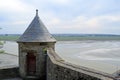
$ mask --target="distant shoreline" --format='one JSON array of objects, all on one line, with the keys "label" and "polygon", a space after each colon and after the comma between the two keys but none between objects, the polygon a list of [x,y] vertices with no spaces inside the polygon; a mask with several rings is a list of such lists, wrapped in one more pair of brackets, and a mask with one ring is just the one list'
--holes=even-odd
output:
[{"label": "distant shoreline", "polygon": [[[88,40],[99,40],[97,41],[101,40],[99,41],[103,40],[101,41],[111,40],[115,40],[119,41],[120,39],[120,35],[105,34],[104,34],[53,34],[53,35],[57,41],[75,41]],[[17,40],[20,36],[22,34],[0,34],[0,40],[11,41],[17,41]]]}]

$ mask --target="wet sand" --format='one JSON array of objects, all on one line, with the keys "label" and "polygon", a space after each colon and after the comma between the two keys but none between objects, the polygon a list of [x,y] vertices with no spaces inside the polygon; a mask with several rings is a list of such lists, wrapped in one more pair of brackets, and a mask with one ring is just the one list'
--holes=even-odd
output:
[{"label": "wet sand", "polygon": [[10,68],[14,67],[18,67],[18,56],[13,55],[4,53],[2,54],[0,54],[0,69]]},{"label": "wet sand", "polygon": [[[82,66],[83,66],[94,69],[100,71],[107,73],[108,73],[112,74],[118,70],[120,70],[120,53],[119,55],[120,49],[120,41],[92,41],[88,40],[86,41],[58,41],[56,44],[56,50],[57,54],[63,58],[64,60],[69,62],[75,64]],[[13,42],[6,42],[3,49],[7,52],[5,53],[7,53],[11,54],[19,56],[18,55],[18,47],[17,43]]]},{"label": "wet sand", "polygon": [[118,70],[120,69],[120,53],[119,55],[120,49],[120,42],[118,41],[72,41],[74,42],[70,41],[71,42],[67,41],[68,42],[63,41],[65,42],[58,42],[57,46],[56,51],[63,59],[71,63],[78,65],[83,66],[94,69],[100,71],[107,73],[112,74]]}]

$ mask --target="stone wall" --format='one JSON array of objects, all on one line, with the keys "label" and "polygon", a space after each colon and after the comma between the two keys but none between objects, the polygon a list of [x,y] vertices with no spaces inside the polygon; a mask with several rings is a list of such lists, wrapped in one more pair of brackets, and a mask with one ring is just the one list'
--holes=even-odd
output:
[{"label": "stone wall", "polygon": [[66,62],[59,57],[52,49],[50,49],[48,50],[47,65],[47,80],[115,80],[115,78],[111,75],[100,72],[87,68],[80,66],[74,65],[70,63]]},{"label": "stone wall", "polygon": [[70,69],[68,68],[66,68],[62,66],[56,65],[51,62],[49,58],[48,59],[48,66],[49,64],[47,71],[48,71],[47,74],[47,80],[101,80],[99,79],[94,77],[81,73],[78,72]]},{"label": "stone wall", "polygon": [[45,72],[46,68],[45,67],[45,55],[43,53],[43,49],[45,46],[44,44],[44,46],[39,43],[19,43],[19,64],[20,70],[19,68],[20,74],[20,76],[23,78],[28,78],[29,76],[27,72],[27,66],[28,66],[26,62],[27,60],[27,55],[32,53],[32,55],[33,53],[36,58],[36,78],[40,78],[44,77],[45,78],[46,73]]},{"label": "stone wall", "polygon": [[46,78],[46,53],[44,53],[44,49],[46,48],[46,49],[50,47],[52,47],[53,50],[54,48],[54,43],[49,43],[51,42],[47,43],[38,43],[40,42],[32,43],[34,42],[27,43],[29,42],[25,43],[26,42],[22,43],[19,43],[19,68],[20,76],[23,78],[29,78],[30,74],[29,76],[27,69],[28,65],[26,62],[27,62],[27,55],[30,54],[34,54],[34,55],[36,59],[36,70],[35,77],[37,78],[41,78],[39,79],[45,80]]},{"label": "stone wall", "polygon": [[19,72],[18,67],[11,67],[13,68],[0,69],[0,80],[5,79],[12,78],[19,77]]}]

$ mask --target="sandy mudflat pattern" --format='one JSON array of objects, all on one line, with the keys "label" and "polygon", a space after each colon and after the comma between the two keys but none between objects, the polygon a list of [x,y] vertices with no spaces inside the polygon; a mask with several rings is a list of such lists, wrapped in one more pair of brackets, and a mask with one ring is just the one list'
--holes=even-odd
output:
[{"label": "sandy mudflat pattern", "polygon": [[18,57],[10,54],[8,54],[2,53],[4,54],[0,54],[0,69],[6,68],[10,67],[8,68],[13,67],[19,66],[18,65]]},{"label": "sandy mudflat pattern", "polygon": [[[85,41],[59,41],[57,42],[55,47],[57,54],[65,60],[71,63],[86,67],[90,68],[107,73],[112,74],[118,70],[120,70],[120,41],[97,41],[87,40]],[[10,54],[18,56],[18,44],[15,42],[10,42],[8,40],[4,46],[3,50],[5,50],[5,52]],[[17,60],[7,58],[4,56],[5,57],[0,57],[0,61],[5,58],[5,60],[9,60],[13,60],[13,63],[11,64],[18,62]],[[6,63],[4,64],[8,65],[11,63]],[[1,64],[0,66],[2,66]]]}]

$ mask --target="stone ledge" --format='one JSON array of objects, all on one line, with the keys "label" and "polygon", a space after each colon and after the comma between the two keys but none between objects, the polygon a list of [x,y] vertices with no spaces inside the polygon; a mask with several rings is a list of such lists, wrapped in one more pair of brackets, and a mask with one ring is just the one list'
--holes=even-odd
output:
[{"label": "stone ledge", "polygon": [[114,80],[115,78],[113,75],[105,73],[92,69],[81,66],[76,65],[66,62],[55,53],[52,49],[48,49],[48,55],[53,64],[55,64],[69,69],[82,73],[92,76],[98,78],[102,80]]},{"label": "stone ledge", "polygon": [[19,70],[18,69],[20,68],[16,67],[11,67],[13,68],[0,69],[0,80],[5,79],[12,78],[19,77]]}]

